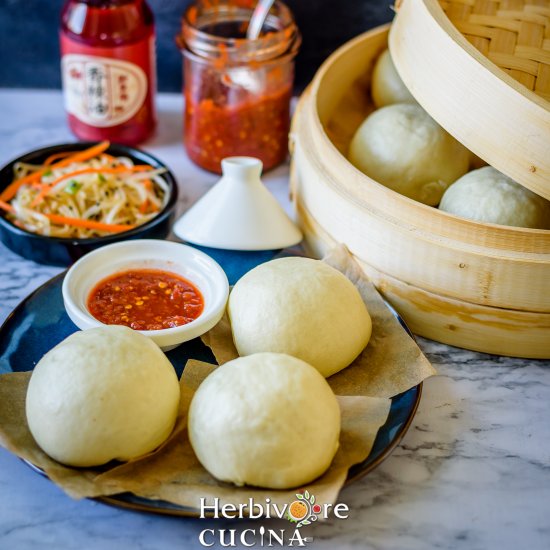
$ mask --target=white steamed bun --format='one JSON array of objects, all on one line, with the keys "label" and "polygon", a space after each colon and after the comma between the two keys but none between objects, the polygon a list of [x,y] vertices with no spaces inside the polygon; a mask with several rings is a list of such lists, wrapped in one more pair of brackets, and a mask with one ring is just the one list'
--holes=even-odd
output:
[{"label": "white steamed bun", "polygon": [[170,435],[176,420],[180,394],[178,380],[172,365],[157,345],[144,335],[122,326],[105,326],[74,333],[51,350],[37,363],[31,377],[26,398],[26,414],[30,430],[39,446],[55,460],[68,465],[81,467],[100,465],[115,459],[124,461],[141,456],[157,448]]},{"label": "white steamed bun", "polygon": [[300,360],[283,354],[261,353],[236,359],[224,364],[207,377],[199,387],[192,400],[189,412],[189,435],[192,446],[201,464],[216,478],[223,481],[275,489],[283,489],[304,485],[324,473],[330,465],[339,445],[340,411],[337,400],[327,382],[315,368]]},{"label": "white steamed bun", "polygon": [[401,194],[428,205],[437,205],[447,187],[468,170],[470,152],[432,119],[419,105],[401,103],[384,107],[370,114],[357,130],[350,144],[349,161],[371,178]]}]

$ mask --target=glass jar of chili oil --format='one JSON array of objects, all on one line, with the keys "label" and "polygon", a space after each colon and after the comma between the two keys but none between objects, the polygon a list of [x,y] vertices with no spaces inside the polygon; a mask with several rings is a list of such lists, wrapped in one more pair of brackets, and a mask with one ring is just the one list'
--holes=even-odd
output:
[{"label": "glass jar of chili oil", "polygon": [[291,12],[282,2],[277,1],[269,12],[259,37],[251,41],[245,36],[255,3],[248,0],[219,0],[215,2],[204,0],[191,5],[184,14],[180,39],[184,60],[184,84],[185,106],[184,140],[188,155],[195,163],[209,171],[221,173],[221,159],[230,156],[253,156],[261,159],[266,170],[283,162],[287,156],[291,98],[294,75],[294,60],[301,42],[301,37]]}]

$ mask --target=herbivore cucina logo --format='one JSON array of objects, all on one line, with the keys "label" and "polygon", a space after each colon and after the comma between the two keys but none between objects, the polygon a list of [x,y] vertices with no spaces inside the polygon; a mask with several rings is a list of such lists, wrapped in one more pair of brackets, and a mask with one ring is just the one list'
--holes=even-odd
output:
[{"label": "herbivore cucina logo", "polygon": [[234,528],[211,528],[202,530],[199,534],[200,544],[205,547],[219,546],[224,547],[285,547],[304,547],[308,543],[314,541],[312,537],[305,536],[299,529],[321,519],[327,519],[330,515],[339,520],[349,518],[349,507],[342,503],[332,504],[328,503],[320,504],[316,502],[315,496],[306,491],[302,493],[296,493],[296,498],[289,503],[280,504],[273,502],[268,497],[262,502],[256,502],[253,498],[249,498],[247,502],[236,505],[231,503],[220,504],[220,498],[215,498],[212,503],[207,504],[207,499],[201,497],[200,518],[229,519],[286,519],[292,524],[287,528],[270,528],[262,525],[241,530]]}]

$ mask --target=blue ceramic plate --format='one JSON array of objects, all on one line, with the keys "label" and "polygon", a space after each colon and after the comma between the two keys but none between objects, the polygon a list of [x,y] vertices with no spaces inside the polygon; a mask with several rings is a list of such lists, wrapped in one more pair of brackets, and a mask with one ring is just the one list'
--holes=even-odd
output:
[{"label": "blue ceramic plate", "polygon": [[[31,370],[46,352],[78,329],[67,316],[64,309],[61,290],[64,272],[46,283],[23,301],[11,314],[0,329],[0,373]],[[362,477],[381,463],[392,451],[403,437],[412,421],[421,397],[422,384],[394,397],[386,423],[380,429],[370,454],[363,462],[352,467],[348,475],[348,483]],[[227,273],[230,284],[234,284],[244,273],[253,267],[274,257],[276,252],[240,253],[203,249],[218,261]],[[198,510],[179,506],[166,502],[139,498],[129,492],[111,497],[102,497],[97,500],[116,506],[151,512],[187,516],[198,516]],[[180,376],[187,360],[192,358],[215,364],[213,353],[198,338],[185,343],[166,354]],[[410,331],[395,311],[388,306],[411,336]]]}]

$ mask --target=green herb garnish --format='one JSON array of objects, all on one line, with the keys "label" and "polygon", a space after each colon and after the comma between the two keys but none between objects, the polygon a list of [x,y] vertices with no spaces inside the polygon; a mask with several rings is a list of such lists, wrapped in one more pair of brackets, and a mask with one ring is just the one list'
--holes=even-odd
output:
[{"label": "green herb garnish", "polygon": [[98,174],[98,179],[100,183],[105,183],[107,180],[103,174],[99,173]]},{"label": "green herb garnish", "polygon": [[79,182],[73,179],[68,183],[64,190],[68,193],[73,195],[82,187],[82,183]]}]

